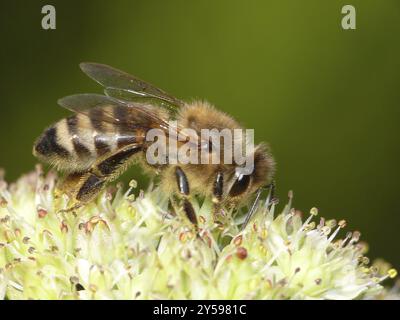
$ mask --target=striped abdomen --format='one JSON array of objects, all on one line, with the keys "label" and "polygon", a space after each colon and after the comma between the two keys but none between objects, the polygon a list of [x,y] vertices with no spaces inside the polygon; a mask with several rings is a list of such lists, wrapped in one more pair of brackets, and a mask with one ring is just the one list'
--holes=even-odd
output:
[{"label": "striped abdomen", "polygon": [[124,146],[134,143],[141,143],[145,134],[143,130],[139,129],[130,130],[119,128],[112,124],[103,121],[91,120],[88,116],[81,114],[76,114],[58,122],[43,132],[35,144],[33,151],[34,155],[45,161],[54,165],[59,169],[69,171],[81,171],[86,170],[92,166],[95,160],[104,155],[109,154]]}]

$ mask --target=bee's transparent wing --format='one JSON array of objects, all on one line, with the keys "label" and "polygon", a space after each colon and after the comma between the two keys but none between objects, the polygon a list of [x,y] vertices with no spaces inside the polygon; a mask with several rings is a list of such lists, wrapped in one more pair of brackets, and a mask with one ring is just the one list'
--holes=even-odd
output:
[{"label": "bee's transparent wing", "polygon": [[104,91],[105,94],[110,97],[113,97],[119,100],[152,105],[168,110],[172,114],[176,114],[180,106],[171,103],[171,102],[150,96],[145,96],[137,94],[130,90],[114,88],[105,88]]},{"label": "bee's transparent wing", "polygon": [[160,89],[132,75],[103,64],[93,63],[81,63],[80,66],[83,72],[100,84],[105,87],[105,94],[118,99],[135,102],[144,102],[163,107],[175,112],[175,111],[185,104],[183,102]]},{"label": "bee's transparent wing", "polygon": [[[104,122],[113,124],[117,128],[121,129],[126,132],[133,132],[138,128],[142,128],[145,132],[148,129],[159,129],[163,130],[167,137],[172,135],[176,137],[178,136],[186,141],[190,141],[190,137],[174,122],[169,122],[155,112],[153,105],[123,101],[107,96],[96,94],[75,94],[59,99],[58,104],[63,107],[74,112],[88,116],[92,123],[100,123]],[[208,142],[199,137],[199,141],[195,142],[196,147],[201,148]]]},{"label": "bee's transparent wing", "polygon": [[121,101],[111,97],[97,94],[75,94],[59,99],[58,104],[63,107],[74,112],[86,115],[93,121],[98,122],[105,122],[109,123],[132,130],[139,127],[148,128],[166,128],[168,124],[165,120],[158,116],[154,111],[151,106],[137,103]]}]

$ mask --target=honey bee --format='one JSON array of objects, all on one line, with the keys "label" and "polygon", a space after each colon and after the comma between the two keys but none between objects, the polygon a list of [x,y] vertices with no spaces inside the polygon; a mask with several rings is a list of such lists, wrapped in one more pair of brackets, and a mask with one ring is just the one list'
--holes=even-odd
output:
[{"label": "honey bee", "polygon": [[[162,130],[167,135],[171,135],[171,129],[179,133],[184,131],[180,128],[189,128],[200,135],[201,129],[227,129],[231,131],[242,128],[236,120],[205,102],[199,101],[185,103],[160,89],[136,77],[106,65],[94,63],[81,63],[80,67],[85,74],[103,86],[105,95],[95,94],[80,94],[64,97],[58,101],[59,105],[75,113],[57,122],[45,130],[35,142],[32,153],[41,160],[54,166],[67,174],[60,188],[73,200],[72,210],[92,201],[106,185],[121,175],[130,165],[137,163],[147,172],[159,177],[162,190],[178,200],[186,216],[192,224],[197,225],[197,217],[190,200],[193,195],[200,195],[212,198],[216,210],[223,207],[246,203],[250,196],[271,183],[275,169],[275,163],[266,144],[255,145],[251,150],[247,150],[247,156],[253,157],[253,170],[247,174],[238,174],[238,165],[234,160],[232,163],[202,164],[168,162],[160,164],[149,164],[145,155],[150,145],[145,136],[152,129]],[[198,148],[204,150],[204,142],[208,153],[214,152],[212,143],[208,141],[198,141]],[[170,120],[175,120],[176,127],[171,128]],[[234,140],[233,144],[243,143],[243,139]]]}]

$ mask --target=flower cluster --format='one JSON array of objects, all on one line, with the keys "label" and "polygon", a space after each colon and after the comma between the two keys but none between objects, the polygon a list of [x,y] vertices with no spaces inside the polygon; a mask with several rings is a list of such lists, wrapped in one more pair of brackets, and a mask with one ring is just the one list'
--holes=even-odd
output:
[{"label": "flower cluster", "polygon": [[192,201],[198,215],[199,225],[196,231],[179,210],[173,215],[168,209],[168,199],[155,187],[134,197],[135,182],[125,193],[120,185],[103,193],[97,201],[73,212],[63,212],[69,202],[65,195],[56,195],[57,176],[51,172],[46,175],[39,169],[22,177],[16,183],[8,185],[0,175],[0,298],[17,299],[356,299],[376,296],[385,292],[380,284],[384,279],[397,275],[394,269],[388,269],[383,275],[377,268],[369,266],[368,258],[364,256],[365,245],[359,242],[359,232],[348,233],[341,239],[336,238],[347,222],[321,219],[316,223],[317,209],[313,208],[304,222],[301,213],[291,208],[291,194],[288,203],[280,214],[274,215],[275,205],[261,204],[249,224],[242,230],[243,216],[238,212],[220,211],[216,220],[209,201]]}]

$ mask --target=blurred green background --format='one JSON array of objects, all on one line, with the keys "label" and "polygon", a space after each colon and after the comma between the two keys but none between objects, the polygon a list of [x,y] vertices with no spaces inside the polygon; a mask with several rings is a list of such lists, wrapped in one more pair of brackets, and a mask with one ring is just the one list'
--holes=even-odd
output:
[{"label": "blurred green background", "polygon": [[[382,256],[399,268],[400,210],[398,206],[400,113],[400,2],[396,0],[366,0],[240,1],[236,0],[216,1],[99,1],[7,1],[1,0],[0,19],[1,32],[0,139],[0,166],[6,168],[8,180],[15,180],[21,173],[31,170],[36,162],[31,153],[32,143],[45,127],[69,113],[56,105],[56,99],[69,94],[83,92],[100,92],[100,88],[79,70],[78,65],[82,60],[106,63],[127,71],[153,83],[182,99],[204,98],[240,120],[247,127],[255,129],[256,140],[270,142],[278,164],[277,185],[281,203],[286,201],[287,190],[294,189],[296,207],[305,212],[315,205],[323,216],[330,218],[347,218],[349,229],[362,231],[362,239],[370,243],[370,257]],[[41,7],[46,4],[55,5],[57,12],[57,30],[41,30]],[[357,9],[357,30],[341,29],[341,7],[349,2]],[[124,178],[143,177],[138,169],[132,169]]]}]

